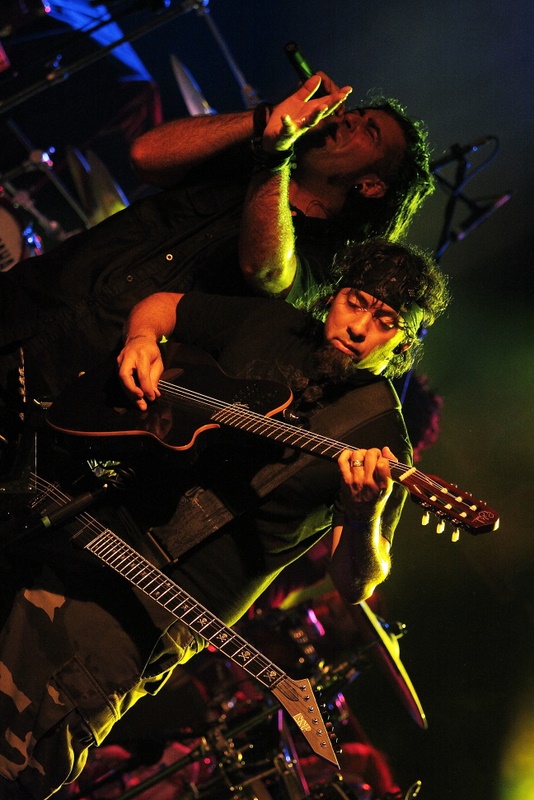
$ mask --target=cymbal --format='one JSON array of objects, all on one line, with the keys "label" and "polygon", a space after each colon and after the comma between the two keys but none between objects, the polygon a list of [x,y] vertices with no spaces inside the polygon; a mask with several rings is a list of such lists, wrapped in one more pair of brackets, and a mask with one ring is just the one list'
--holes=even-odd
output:
[{"label": "cymbal", "polygon": [[419,727],[427,729],[428,725],[425,713],[411,681],[400,659],[400,650],[397,638],[387,633],[384,626],[365,601],[357,605],[347,604],[351,616],[371,656],[386,678],[393,686],[399,698]]},{"label": "cymbal", "polygon": [[282,601],[279,606],[281,610],[286,611],[299,606],[305,602],[322,598],[325,594],[334,590],[334,585],[329,573],[325,577],[313,584],[291,591]]},{"label": "cymbal", "polygon": [[170,58],[173,73],[184,101],[191,116],[210,115],[216,113],[205,98],[198,84],[193,77],[191,73],[179,60],[175,55],[171,55]]},{"label": "cymbal", "polygon": [[93,150],[87,150],[84,155],[76,148],[69,145],[66,150],[67,163],[83,209],[87,215],[89,227],[92,227],[118,211],[128,206],[128,200],[120,187],[115,181],[107,168]]},{"label": "cymbal", "polygon": [[[424,711],[411,681],[401,661],[399,644],[397,638],[387,632],[385,625],[365,601],[355,605],[342,601],[335,589],[333,582],[328,573],[324,578],[312,585],[294,591],[287,595],[280,607],[283,610],[289,610],[307,602],[316,602],[330,592],[334,592],[348,613],[371,657],[392,685],[401,701],[419,727],[427,729],[428,725]],[[327,630],[328,622],[318,615]]]}]

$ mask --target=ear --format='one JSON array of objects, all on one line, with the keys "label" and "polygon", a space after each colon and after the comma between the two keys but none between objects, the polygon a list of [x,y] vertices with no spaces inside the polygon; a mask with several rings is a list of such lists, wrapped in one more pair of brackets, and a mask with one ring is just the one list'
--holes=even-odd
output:
[{"label": "ear", "polygon": [[387,190],[387,186],[375,173],[362,178],[355,187],[363,197],[373,199],[378,199],[384,196]]},{"label": "ear", "polygon": [[395,355],[399,355],[407,351],[411,346],[411,342],[403,342],[405,343],[400,343],[394,347],[393,352]]}]

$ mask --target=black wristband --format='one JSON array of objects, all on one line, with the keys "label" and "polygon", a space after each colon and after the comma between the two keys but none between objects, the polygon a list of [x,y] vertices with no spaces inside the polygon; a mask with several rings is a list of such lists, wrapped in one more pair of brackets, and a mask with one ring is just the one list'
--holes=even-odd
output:
[{"label": "black wristband", "polygon": [[274,107],[272,104],[265,102],[261,102],[255,106],[253,113],[253,139],[257,139],[262,137],[267,124]]},{"label": "black wristband", "polygon": [[279,172],[288,167],[292,168],[294,160],[294,152],[292,148],[282,151],[277,151],[273,153],[268,153],[263,149],[262,138],[258,139],[253,139],[251,143],[251,147],[255,166],[253,171],[267,170],[273,172]]}]

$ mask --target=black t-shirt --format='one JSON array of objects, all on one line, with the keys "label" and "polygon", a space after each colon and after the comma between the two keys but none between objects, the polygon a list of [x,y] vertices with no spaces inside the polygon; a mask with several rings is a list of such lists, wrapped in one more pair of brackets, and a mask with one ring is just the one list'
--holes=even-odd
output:
[{"label": "black t-shirt", "polygon": [[[172,575],[177,582],[228,624],[235,621],[283,568],[300,556],[331,528],[334,503],[339,490],[339,473],[335,461],[308,457],[310,462],[267,495],[263,502],[247,507],[232,521],[181,557]],[[309,374],[314,353],[322,337],[321,330],[310,324],[308,317],[283,301],[255,298],[225,298],[192,292],[185,295],[179,305],[174,340],[201,347],[213,356],[228,375],[244,379],[256,378],[282,381],[286,385],[301,386],[303,375]],[[263,461],[273,458],[272,446],[252,437],[237,442],[231,437],[205,449],[201,454],[196,476],[225,499],[228,489],[232,501],[241,494],[246,495],[249,475]],[[364,447],[388,445],[402,461],[410,460],[410,449],[400,413],[394,408],[378,420],[359,429],[356,441],[346,443]],[[388,516],[392,533],[404,501],[404,492],[399,486],[390,499]],[[154,527],[155,532],[186,534],[178,507],[167,527]],[[360,377],[363,384],[376,379],[366,372]],[[340,508],[335,523],[343,521]],[[168,486],[176,481],[167,474]],[[351,421],[347,419],[347,431],[351,430]]]}]

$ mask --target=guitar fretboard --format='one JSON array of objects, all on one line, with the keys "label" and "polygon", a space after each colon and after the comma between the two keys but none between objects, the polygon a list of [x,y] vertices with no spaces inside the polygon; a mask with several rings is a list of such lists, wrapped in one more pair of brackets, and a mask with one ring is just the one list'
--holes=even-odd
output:
[{"label": "guitar fretboard", "polygon": [[272,689],[285,677],[284,673],[262,654],[197,601],[108,529],[103,529],[82,546],[88,550],[196,632],[211,643],[220,651],[238,664],[267,688]]},{"label": "guitar fretboard", "polygon": [[225,408],[216,412],[212,417],[212,421],[267,438],[308,453],[332,459],[336,459],[345,447],[339,442],[278,420],[274,420],[238,406],[230,405]]}]

